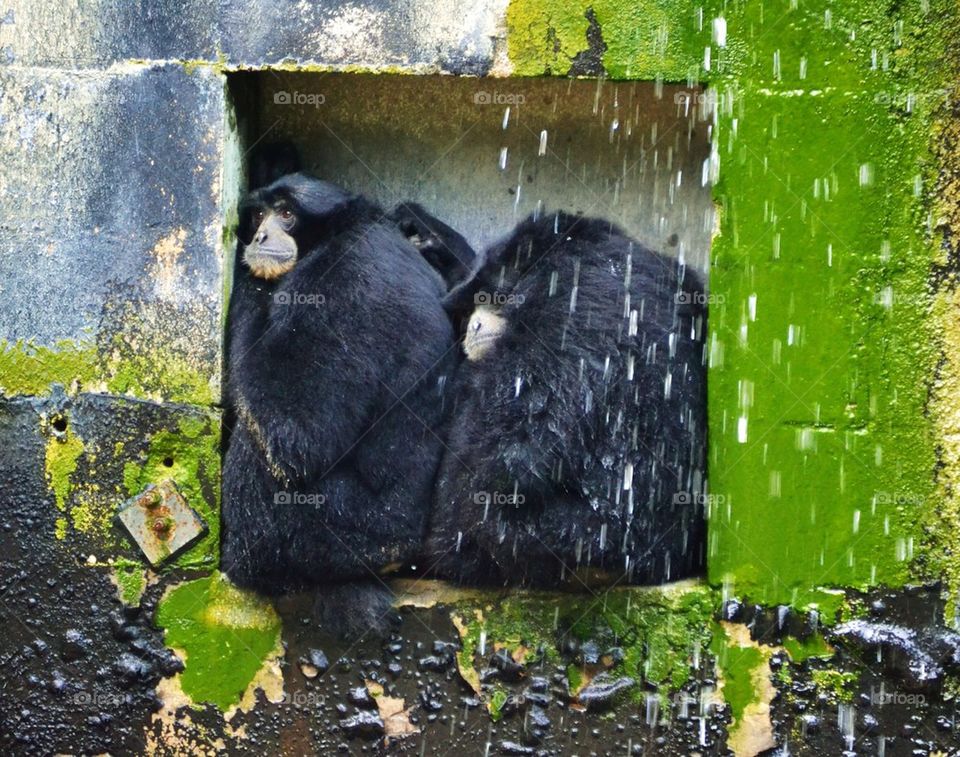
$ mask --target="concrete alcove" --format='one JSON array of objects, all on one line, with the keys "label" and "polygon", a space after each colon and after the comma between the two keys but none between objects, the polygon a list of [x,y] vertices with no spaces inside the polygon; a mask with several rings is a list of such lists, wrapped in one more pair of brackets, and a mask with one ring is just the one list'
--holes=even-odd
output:
[{"label": "concrete alcove", "polygon": [[701,89],[647,82],[610,83],[599,80],[524,79],[508,80],[422,76],[265,72],[230,75],[245,151],[263,141],[290,140],[297,146],[311,173],[374,198],[387,209],[405,199],[417,200],[466,236],[475,247],[486,246],[539,206],[547,210],[560,208],[610,219],[653,248],[684,257],[689,264],[705,271],[713,222],[713,206],[706,176],[710,153],[708,112]]}]

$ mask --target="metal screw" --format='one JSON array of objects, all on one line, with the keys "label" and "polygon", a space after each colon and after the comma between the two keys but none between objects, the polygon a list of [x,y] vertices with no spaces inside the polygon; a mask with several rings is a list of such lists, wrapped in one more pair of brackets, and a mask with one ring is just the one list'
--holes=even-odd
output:
[{"label": "metal screw", "polygon": [[163,539],[169,538],[171,527],[170,519],[164,518],[160,518],[153,520],[152,529],[157,537]]}]

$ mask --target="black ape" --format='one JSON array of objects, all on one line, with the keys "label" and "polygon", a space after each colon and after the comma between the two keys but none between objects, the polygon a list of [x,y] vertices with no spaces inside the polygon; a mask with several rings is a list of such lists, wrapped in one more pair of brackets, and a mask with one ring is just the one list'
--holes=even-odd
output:
[{"label": "black ape", "polygon": [[448,295],[448,307],[459,320],[472,310],[463,343],[467,356],[454,383],[456,401],[439,476],[426,554],[440,575],[466,581],[548,586],[571,580],[572,571],[632,583],[662,582],[697,573],[703,566],[706,380],[703,353],[705,314],[702,286],[692,272],[636,242],[608,222],[560,214],[521,223],[511,236],[491,249],[475,276]]},{"label": "black ape", "polygon": [[236,584],[270,593],[361,578],[415,555],[422,541],[441,444],[432,429],[441,421],[443,374],[454,354],[452,329],[440,303],[445,288],[439,276],[374,205],[331,184],[297,173],[250,194],[241,213],[241,241],[229,314],[229,400],[237,418],[224,463],[222,565]]},{"label": "black ape", "polygon": [[475,262],[476,254],[466,239],[452,228],[432,215],[420,204],[408,201],[397,205],[390,214],[391,219],[408,239],[441,275],[449,287],[462,283],[467,277]]}]

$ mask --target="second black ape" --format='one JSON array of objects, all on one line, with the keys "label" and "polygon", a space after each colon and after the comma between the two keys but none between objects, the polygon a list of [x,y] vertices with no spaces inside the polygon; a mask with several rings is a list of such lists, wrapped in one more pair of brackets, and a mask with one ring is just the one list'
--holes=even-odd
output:
[{"label": "second black ape", "polygon": [[436,491],[426,556],[439,575],[473,583],[552,585],[573,581],[573,573],[631,583],[657,583],[698,573],[703,565],[706,430],[705,303],[702,286],[695,273],[641,245],[609,222],[559,213],[522,222],[508,238],[490,248],[474,276],[451,292],[446,304],[457,323],[465,323],[465,356],[453,388],[454,403]]},{"label": "second black ape", "polygon": [[[236,421],[224,462],[222,565],[229,577],[239,585],[270,593],[361,579],[414,556],[422,541],[441,444],[433,429],[441,420],[443,374],[454,354],[452,329],[440,303],[445,288],[440,278],[375,205],[336,186],[302,174],[292,174],[250,194],[241,213],[241,241],[230,308],[228,390]],[[355,616],[353,626],[375,623],[376,617],[363,617],[363,602],[352,590],[346,608]]]}]

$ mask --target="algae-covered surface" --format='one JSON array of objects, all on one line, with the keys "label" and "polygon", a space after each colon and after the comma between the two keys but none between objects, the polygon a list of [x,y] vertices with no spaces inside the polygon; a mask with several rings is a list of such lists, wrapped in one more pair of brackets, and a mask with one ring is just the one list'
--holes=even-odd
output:
[{"label": "algae-covered surface", "polygon": [[515,74],[568,74],[579,54],[600,51],[607,76],[705,83],[715,110],[710,167],[720,222],[711,250],[709,355],[710,498],[709,573],[712,583],[762,603],[830,608],[829,587],[904,584],[920,557],[944,549],[926,547],[920,523],[937,508],[934,493],[937,439],[926,408],[939,355],[937,322],[931,317],[928,283],[938,247],[930,226],[936,117],[944,110],[953,67],[942,64],[958,9],[950,2],[902,4],[880,0],[768,4],[535,2],[512,0],[507,13],[509,54]]},{"label": "algae-covered surface", "polygon": [[158,605],[156,623],[165,630],[165,645],[175,649],[184,659],[184,669],[180,676],[181,689],[196,703],[209,702],[224,710],[238,704],[249,686],[278,644],[281,625],[279,618],[269,602],[252,594],[239,590],[219,573],[178,585],[168,591]]},{"label": "algae-covered surface", "polygon": [[146,454],[135,460],[126,461],[123,470],[123,481],[128,497],[137,494],[149,484],[166,479],[173,480],[189,505],[197,512],[208,527],[208,532],[200,541],[174,560],[175,566],[187,568],[212,568],[216,566],[219,554],[220,436],[219,424],[211,417],[187,417],[180,420],[175,431],[160,430],[150,438]]},{"label": "algae-covered surface", "polygon": [[[663,695],[679,689],[689,679],[711,639],[710,619],[715,609],[716,595],[708,587],[694,582],[683,582],[666,587],[619,589],[596,595],[520,593],[499,598],[494,602],[464,599],[450,613],[461,639],[457,665],[470,686],[479,691],[480,673],[492,653],[503,649],[517,661],[555,665],[588,642],[597,652],[597,661],[584,654],[566,666],[572,695],[577,693],[601,667],[615,676],[625,676],[660,687]],[[499,709],[495,690],[488,705],[495,716]],[[631,694],[638,702],[646,693],[637,686]]]}]

